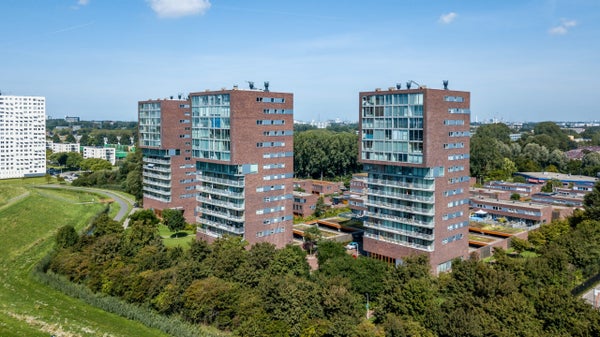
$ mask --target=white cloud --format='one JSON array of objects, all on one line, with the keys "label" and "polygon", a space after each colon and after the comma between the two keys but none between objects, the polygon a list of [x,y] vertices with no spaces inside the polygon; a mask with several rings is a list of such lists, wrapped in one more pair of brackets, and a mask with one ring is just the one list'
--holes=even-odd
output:
[{"label": "white cloud", "polygon": [[211,5],[209,0],[146,0],[152,9],[159,17],[166,18],[176,18],[189,15],[204,14],[209,9]]},{"label": "white cloud", "polygon": [[454,12],[449,12],[451,13],[443,14],[441,15],[438,22],[444,24],[449,24],[455,20],[458,15]]},{"label": "white cloud", "polygon": [[88,4],[89,4],[89,0],[78,0],[78,5],[80,6],[84,6]]},{"label": "white cloud", "polygon": [[553,27],[548,30],[549,34],[554,35],[564,35],[568,33],[569,29],[576,26],[577,25],[577,21],[573,20],[561,19],[561,23],[557,26]]}]

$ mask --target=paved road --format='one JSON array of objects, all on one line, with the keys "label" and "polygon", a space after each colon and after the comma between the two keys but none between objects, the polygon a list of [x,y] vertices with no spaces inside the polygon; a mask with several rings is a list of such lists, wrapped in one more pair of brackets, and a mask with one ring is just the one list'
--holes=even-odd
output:
[{"label": "paved road", "polygon": [[124,220],[124,227],[127,227],[128,222],[129,218],[125,218],[132,212],[136,210],[133,208],[134,200],[108,190],[94,188],[82,187],[76,187],[65,185],[47,184],[49,185],[35,185],[35,187],[44,188],[53,188],[68,189],[81,190],[100,194],[105,195],[111,198],[119,204],[120,208],[118,214],[114,218],[114,220],[121,222]]}]

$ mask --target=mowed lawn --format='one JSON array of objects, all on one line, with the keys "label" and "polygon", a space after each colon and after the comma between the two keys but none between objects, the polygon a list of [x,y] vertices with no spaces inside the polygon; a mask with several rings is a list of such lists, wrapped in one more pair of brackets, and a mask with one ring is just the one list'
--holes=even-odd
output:
[{"label": "mowed lawn", "polygon": [[6,337],[39,336],[47,337],[53,334],[59,336],[168,336],[157,330],[151,329],[141,324],[101,310],[38,283],[30,277],[31,268],[51,250],[54,243],[54,234],[59,227],[70,224],[80,230],[87,225],[90,218],[105,206],[100,201],[101,197],[89,193],[59,190],[37,189],[32,187],[31,183],[44,184],[44,179],[0,180],[0,336]]}]

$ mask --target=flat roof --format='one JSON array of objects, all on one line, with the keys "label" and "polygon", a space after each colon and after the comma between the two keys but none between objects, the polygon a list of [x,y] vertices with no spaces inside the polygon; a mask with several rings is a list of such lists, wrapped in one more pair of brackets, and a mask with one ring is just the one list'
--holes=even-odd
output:
[{"label": "flat roof", "polygon": [[540,180],[548,180],[555,179],[566,182],[585,182],[589,183],[589,182],[593,183],[599,180],[598,178],[580,175],[574,175],[566,174],[551,172],[517,172],[515,174]]}]

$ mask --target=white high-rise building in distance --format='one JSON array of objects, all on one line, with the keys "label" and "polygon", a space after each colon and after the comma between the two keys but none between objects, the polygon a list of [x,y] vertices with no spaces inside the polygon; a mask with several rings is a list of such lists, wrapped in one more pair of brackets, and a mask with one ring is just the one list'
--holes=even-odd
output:
[{"label": "white high-rise building in distance", "polygon": [[46,120],[45,103],[45,97],[37,96],[17,96],[0,94],[0,179],[19,178],[37,176],[43,176],[46,172],[46,148],[45,135],[46,131],[45,124]]}]

